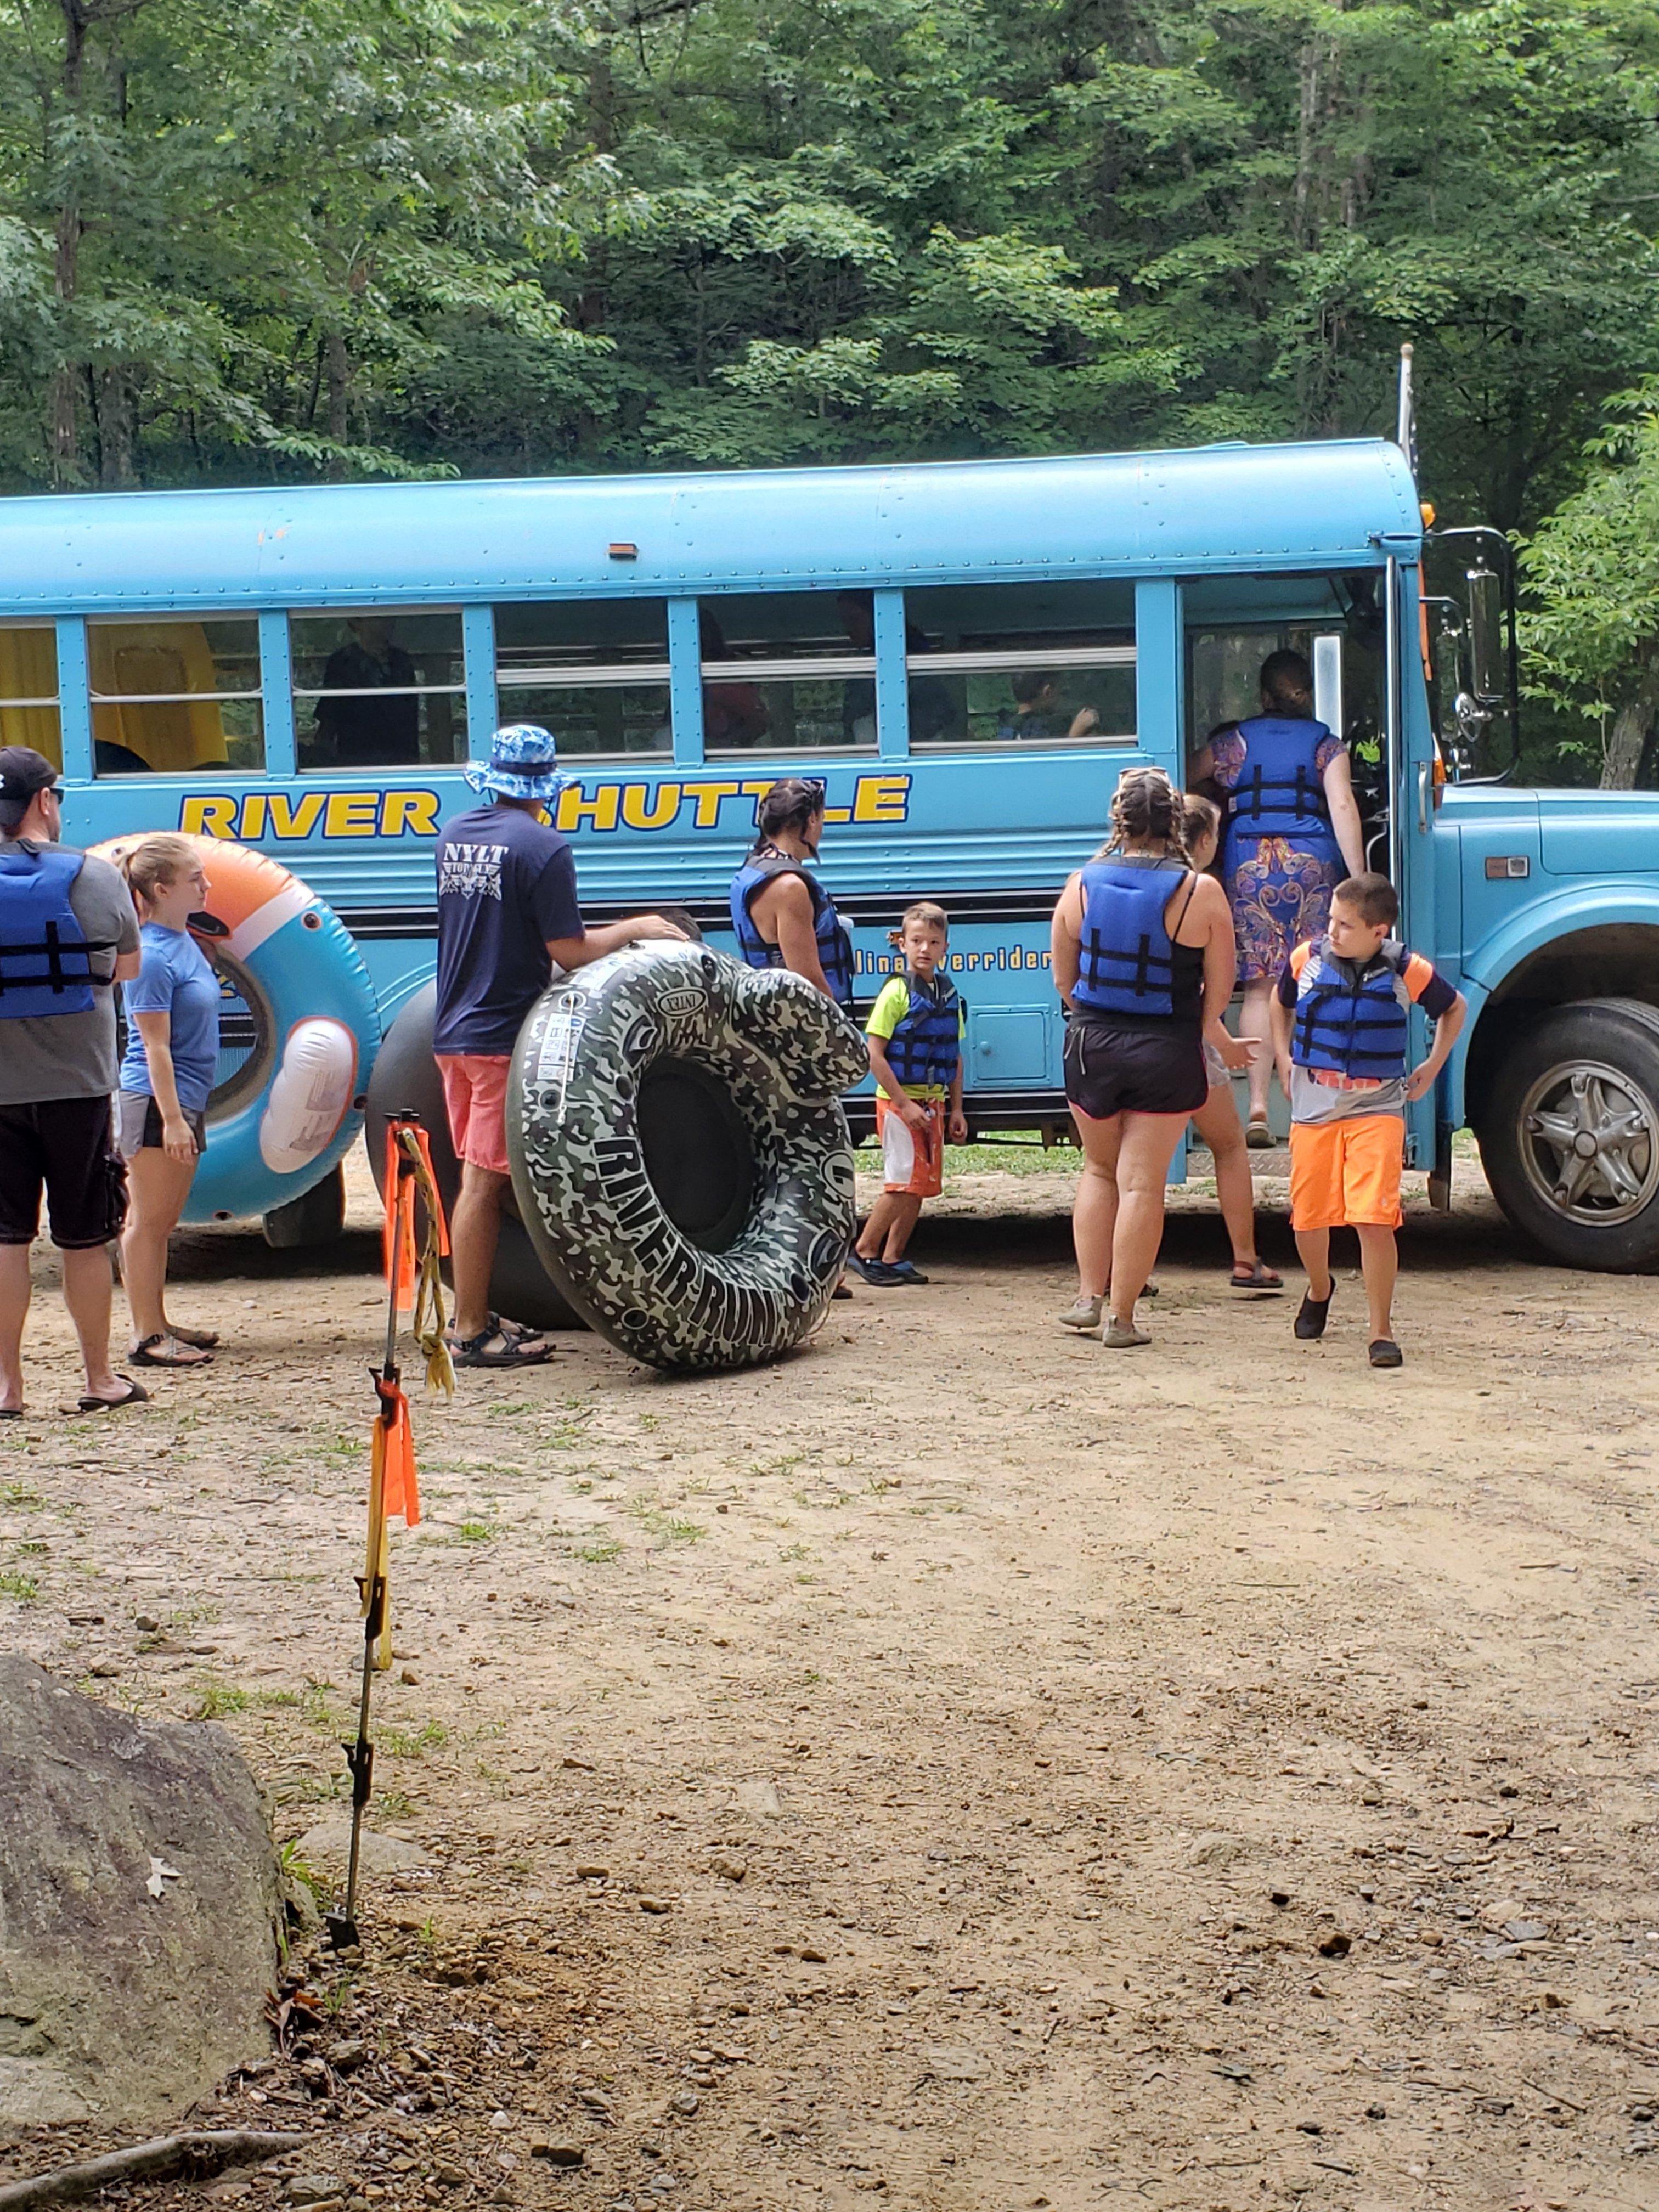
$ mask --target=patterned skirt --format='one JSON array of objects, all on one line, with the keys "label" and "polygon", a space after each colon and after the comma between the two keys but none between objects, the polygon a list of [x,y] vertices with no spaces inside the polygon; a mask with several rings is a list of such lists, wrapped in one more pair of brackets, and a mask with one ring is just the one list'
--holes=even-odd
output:
[{"label": "patterned skirt", "polygon": [[1279,977],[1296,945],[1319,938],[1328,924],[1332,890],[1346,876],[1345,863],[1325,852],[1304,850],[1283,837],[1264,836],[1243,844],[1224,881],[1231,904],[1237,945],[1238,973],[1242,983]]}]

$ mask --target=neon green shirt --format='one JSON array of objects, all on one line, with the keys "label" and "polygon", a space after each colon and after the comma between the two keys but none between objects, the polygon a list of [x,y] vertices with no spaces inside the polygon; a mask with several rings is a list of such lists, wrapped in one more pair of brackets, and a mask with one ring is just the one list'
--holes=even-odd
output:
[{"label": "neon green shirt", "polygon": [[[890,977],[875,1000],[866,1024],[866,1035],[889,1040],[909,1009],[910,981],[905,972]],[[941,1100],[947,1095],[947,1085],[935,1083],[905,1086],[908,1096],[921,1101]],[[958,1000],[958,1038],[965,1035],[965,1006]],[[878,1085],[879,1096],[890,1097],[885,1087]]]}]

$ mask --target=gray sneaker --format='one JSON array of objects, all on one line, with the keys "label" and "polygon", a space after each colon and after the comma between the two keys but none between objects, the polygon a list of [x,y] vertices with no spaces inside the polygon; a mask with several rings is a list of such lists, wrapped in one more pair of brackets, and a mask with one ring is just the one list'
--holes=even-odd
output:
[{"label": "gray sneaker", "polygon": [[1099,1297],[1090,1298],[1079,1295],[1070,1307],[1058,1316],[1057,1319],[1062,1327],[1078,1331],[1092,1332],[1100,1327],[1103,1308],[1103,1298]]},{"label": "gray sneaker", "polygon": [[1101,1334],[1101,1340],[1105,1348],[1120,1349],[1134,1348],[1147,1346],[1152,1341],[1150,1335],[1133,1326],[1125,1327],[1115,1316],[1108,1316]]}]

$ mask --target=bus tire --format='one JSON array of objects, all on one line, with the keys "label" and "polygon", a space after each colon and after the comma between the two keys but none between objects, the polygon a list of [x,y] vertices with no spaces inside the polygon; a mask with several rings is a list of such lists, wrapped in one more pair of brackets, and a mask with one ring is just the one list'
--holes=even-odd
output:
[{"label": "bus tire", "polygon": [[821,1323],[841,1273],[855,1223],[853,1155],[840,1097],[868,1068],[860,1034],[823,993],[786,970],[754,970],[707,946],[653,942],[606,957],[551,987],[520,1033],[508,1092],[508,1150],[520,1214],[548,1273],[599,1333],[635,1359],[665,1370],[725,1370],[766,1361],[802,1343]]},{"label": "bus tire", "polygon": [[1575,1267],[1606,1272],[1636,1272],[1659,1268],[1659,1009],[1632,999],[1579,1001],[1549,1011],[1516,1040],[1496,1072],[1478,1127],[1483,1165],[1497,1200],[1510,1220],[1558,1261]]},{"label": "bus tire", "polygon": [[262,1231],[267,1245],[276,1249],[301,1249],[334,1242],[343,1233],[345,1216],[345,1188],[343,1165],[337,1164],[324,1178],[299,1197],[264,1213]]},{"label": "bus tire", "polygon": [[[291,871],[252,845],[202,836],[191,839],[209,879],[205,910],[191,926],[226,986],[240,1000],[250,1048],[241,1064],[221,1072],[206,1108],[206,1144],[180,1218],[185,1224],[271,1216],[328,1179],[351,1146],[361,1124],[364,1085],[380,1040],[378,1001],[356,945],[336,915]],[[112,863],[143,839],[131,836],[91,848]]]},{"label": "bus tire", "polygon": [[[453,1210],[460,1183],[459,1168],[451,1142],[441,1082],[433,1050],[436,982],[428,982],[400,1010],[383,1041],[368,1088],[364,1139],[378,1189],[383,1188],[386,1123],[390,1115],[416,1113],[427,1132],[439,1195],[446,1209]],[[505,1212],[489,1292],[494,1310],[538,1330],[580,1328],[586,1325],[550,1279],[520,1220]]]}]

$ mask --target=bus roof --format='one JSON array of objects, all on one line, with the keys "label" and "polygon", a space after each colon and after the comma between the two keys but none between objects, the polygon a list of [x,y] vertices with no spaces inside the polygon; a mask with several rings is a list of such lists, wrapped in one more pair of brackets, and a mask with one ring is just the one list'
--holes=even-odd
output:
[{"label": "bus roof", "polygon": [[1381,438],[1263,446],[1238,443],[1172,452],[825,468],[28,496],[0,502],[0,614],[302,605],[386,605],[624,594],[1015,580],[1069,575],[1137,576],[1359,568],[1417,556],[1422,530],[1414,484],[1400,450]]}]

